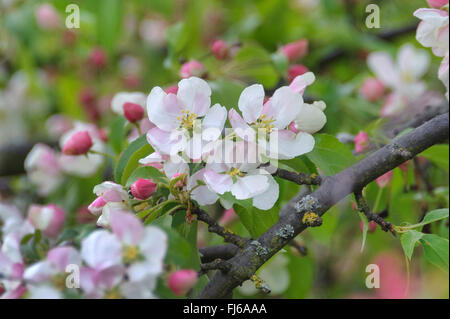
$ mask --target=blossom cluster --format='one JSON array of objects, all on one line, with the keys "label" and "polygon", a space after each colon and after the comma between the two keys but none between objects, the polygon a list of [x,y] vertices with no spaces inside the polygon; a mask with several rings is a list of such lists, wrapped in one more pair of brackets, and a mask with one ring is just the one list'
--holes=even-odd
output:
[{"label": "blossom cluster", "polygon": [[432,8],[421,8],[414,12],[414,16],[422,20],[417,28],[416,39],[425,47],[431,48],[434,55],[443,58],[438,71],[438,76],[446,88],[446,96],[449,100],[449,13],[448,0],[446,1],[429,1],[429,3]]},{"label": "blossom cluster", "polygon": [[[219,201],[227,209],[232,208],[232,202],[224,198],[224,194],[229,193],[237,200],[251,200],[254,206],[263,210],[272,209],[278,198],[279,192],[278,185],[272,176],[275,160],[291,159],[311,151],[315,145],[312,134],[320,130],[326,124],[325,102],[304,103],[302,96],[307,86],[313,83],[314,75],[309,72],[295,78],[291,84],[277,89],[271,97],[266,98],[263,87],[258,84],[251,85],[243,90],[239,98],[238,105],[239,112],[233,108],[228,109],[218,103],[211,106],[211,88],[205,80],[195,77],[182,79],[175,90],[167,92],[160,87],[153,88],[146,100],[146,111],[148,119],[140,117],[141,121],[147,120],[149,124],[146,137],[154,152],[140,160],[141,165],[155,167],[169,180],[177,180],[176,185],[187,192],[190,198],[200,205],[209,205]],[[131,199],[127,190],[121,185],[107,181],[95,187],[94,192],[98,197],[89,207],[90,211],[99,217],[97,225],[108,226],[110,213],[118,209],[131,209],[130,200],[146,200],[156,191],[157,185],[152,179],[140,178],[130,186]],[[120,92],[112,99],[112,109],[119,114],[124,114],[129,105],[136,105],[139,114],[142,114],[143,94],[136,92]],[[228,118],[231,128],[224,128]],[[191,163],[197,166],[194,172]]]},{"label": "blossom cluster", "polygon": [[[1,298],[61,298],[69,296],[77,296],[89,298],[153,298],[155,286],[159,277],[162,273],[167,247],[167,235],[160,228],[153,226],[144,226],[136,216],[127,211],[115,210],[110,217],[110,230],[104,229],[95,230],[82,240],[79,247],[66,243],[58,244],[57,239],[60,234],[65,218],[65,213],[61,208],[54,205],[38,206],[33,204],[29,209],[27,219],[23,218],[21,212],[13,206],[1,204],[0,209],[0,220],[5,222],[1,230],[3,243],[0,248],[0,284],[2,291]],[[40,231],[50,247],[43,258],[35,263],[29,264],[20,247],[24,244],[24,239],[36,233]]]}]

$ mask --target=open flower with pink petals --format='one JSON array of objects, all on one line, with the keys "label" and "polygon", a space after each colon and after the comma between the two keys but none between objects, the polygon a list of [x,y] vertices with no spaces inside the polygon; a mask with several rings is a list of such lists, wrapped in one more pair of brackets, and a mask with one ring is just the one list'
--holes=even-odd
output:
[{"label": "open flower with pink petals", "polygon": [[[321,101],[315,101],[312,103],[303,103],[298,114],[293,122],[289,126],[290,130],[295,133],[304,132],[311,134],[315,133],[322,129],[326,123],[327,120],[324,111],[326,107],[325,102]],[[297,76],[291,83],[289,87],[295,92],[302,95],[308,86],[312,84],[315,80],[315,75],[311,72],[307,72],[307,73]]]},{"label": "open flower with pink petals", "polygon": [[37,190],[40,195],[44,196],[48,195],[61,184],[63,176],[58,161],[57,153],[48,146],[44,144],[36,144],[27,156],[24,164],[28,177],[32,183],[38,186]]},{"label": "open flower with pink petals", "polygon": [[111,298],[115,297],[120,298],[123,296],[117,294],[118,286],[123,279],[125,271],[122,261],[122,250],[121,243],[115,235],[106,230],[97,230],[93,232],[81,242],[81,256],[86,265],[80,269],[80,285],[87,298]]},{"label": "open flower with pink petals", "polygon": [[43,287],[45,287],[45,294],[41,297],[48,299],[49,297],[56,298],[61,298],[63,297],[62,293],[68,286],[66,282],[69,273],[66,266],[73,265],[80,267],[82,262],[81,256],[75,248],[67,246],[63,246],[50,249],[45,260],[35,263],[27,268],[24,273],[24,279],[32,283],[30,286],[41,286],[40,289],[30,289],[31,296],[29,298],[38,297],[42,291]]},{"label": "open flower with pink petals", "polygon": [[[268,171],[259,167],[261,163],[256,158],[258,150],[255,144],[250,142],[240,141],[235,144],[230,154],[226,154],[223,161],[207,164],[203,175],[203,179],[209,189],[220,195],[230,192],[237,200],[253,199],[253,206],[263,210],[267,210],[273,207],[279,196],[279,185]],[[225,199],[220,199],[225,208],[231,208],[231,206]]]},{"label": "open flower with pink petals", "polygon": [[98,225],[105,226],[109,226],[109,213],[113,210],[127,210],[127,201],[129,200],[129,196],[126,190],[120,185],[110,181],[106,181],[94,187],[93,192],[98,196],[88,207],[89,211],[96,216],[100,216],[97,222]]},{"label": "open flower with pink petals", "polygon": [[53,204],[49,204],[44,206],[38,205],[31,205],[28,211],[28,219],[33,226],[37,229],[41,230],[46,236],[53,238],[57,237],[61,231],[65,220],[65,213],[63,209]]},{"label": "open flower with pink petals", "polygon": [[164,155],[174,155],[184,151],[190,158],[199,160],[205,152],[202,147],[210,142],[218,139],[223,129],[226,119],[226,109],[218,104],[211,107],[211,89],[206,81],[196,77],[189,77],[191,78],[181,80],[178,84],[178,90],[176,95],[172,93],[167,94],[161,87],[154,87],[150,93],[147,100],[147,111],[150,121],[157,126],[149,130],[147,134],[147,140],[158,152]]},{"label": "open flower with pink petals", "polygon": [[239,98],[238,105],[239,110],[242,112],[242,117],[236,110],[231,109],[228,116],[235,133],[239,137],[243,140],[253,142],[257,141],[260,148],[261,153],[270,158],[289,159],[310,152],[314,146],[314,139],[309,133],[303,132],[294,133],[286,128],[294,121],[301,110],[303,103],[302,96],[289,87],[284,86],[276,90],[271,98],[264,103],[265,93],[262,85],[258,84],[254,84],[244,89]]},{"label": "open flower with pink petals", "polygon": [[423,50],[417,49],[409,44],[405,44],[399,50],[396,63],[388,52],[374,52],[369,55],[367,61],[369,67],[384,86],[388,88],[392,91],[387,97],[380,113],[384,117],[395,115],[404,110],[410,102],[415,100],[424,94],[426,90],[426,84],[420,80],[428,69],[430,61],[429,55]]},{"label": "open flower with pink petals", "polygon": [[[449,15],[448,11],[436,9],[422,8],[415,11],[413,15],[422,20],[417,28],[416,39],[425,47],[431,47],[434,55],[440,57],[444,57],[439,68],[438,74],[438,78],[442,81],[446,88],[446,93],[447,101],[449,98]],[[434,2],[429,4],[434,8],[439,8],[441,4],[446,1],[432,1]]]}]

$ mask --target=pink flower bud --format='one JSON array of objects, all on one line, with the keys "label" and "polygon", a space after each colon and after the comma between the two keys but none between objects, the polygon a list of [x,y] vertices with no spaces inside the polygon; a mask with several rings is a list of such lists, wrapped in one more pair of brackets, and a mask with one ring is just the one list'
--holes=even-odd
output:
[{"label": "pink flower bud", "polygon": [[303,57],[307,54],[308,50],[308,40],[304,39],[302,39],[297,41],[289,43],[283,46],[282,46],[280,50],[282,54],[284,54],[289,61],[289,62],[293,62]]},{"label": "pink flower bud", "polygon": [[107,64],[107,60],[108,60],[106,52],[101,48],[96,48],[92,49],[89,56],[88,61],[91,65],[92,66],[97,69],[101,69],[105,67]]},{"label": "pink flower bud", "polygon": [[168,285],[170,289],[174,294],[178,296],[185,295],[196,283],[198,278],[195,270],[189,269],[185,269],[183,270],[177,271],[171,274],[168,281]]},{"label": "pink flower bud", "polygon": [[233,208],[232,208],[225,211],[219,221],[219,224],[224,225],[224,226],[229,224],[235,220],[236,220],[237,216]]},{"label": "pink flower bud", "polygon": [[79,155],[86,154],[92,146],[93,144],[92,140],[88,132],[86,131],[80,131],[75,133],[66,141],[66,142],[62,150],[63,154],[68,155]]},{"label": "pink flower bud", "polygon": [[57,29],[59,26],[61,22],[60,16],[56,10],[52,5],[48,3],[44,3],[38,7],[35,13],[35,18],[36,16],[37,23],[40,28],[48,30]]},{"label": "pink flower bud", "polygon": [[135,123],[141,120],[144,116],[144,109],[139,105],[135,103],[127,102],[123,104],[124,115],[130,123]]},{"label": "pink flower bud", "polygon": [[35,205],[31,205],[28,211],[28,219],[33,226],[37,229],[41,230],[46,236],[54,238],[58,236],[63,226],[65,218],[65,214],[63,209],[55,205],[51,204],[45,206]]},{"label": "pink flower bud", "polygon": [[222,40],[215,40],[211,46],[211,50],[214,55],[218,60],[222,60],[227,58],[229,51],[228,46],[226,42]]},{"label": "pink flower bud", "polygon": [[449,0],[427,0],[428,5],[433,8],[438,9],[439,9],[444,6],[448,4]]},{"label": "pink flower bud", "polygon": [[91,213],[92,214],[96,216],[100,215],[102,211],[102,209],[106,204],[107,202],[100,196],[99,195],[88,207],[88,209]]},{"label": "pink flower bud", "polygon": [[183,78],[188,78],[192,76],[202,77],[204,75],[205,71],[203,64],[198,61],[194,60],[192,60],[185,63],[181,66],[180,72],[180,76]]},{"label": "pink flower bud", "polygon": [[354,139],[355,146],[355,150],[358,154],[359,153],[365,150],[369,145],[369,137],[367,133],[363,131],[356,135]]},{"label": "pink flower bud", "polygon": [[369,101],[373,102],[378,100],[379,99],[384,95],[385,91],[385,87],[381,81],[375,78],[367,78],[364,82],[361,88],[361,93],[363,97]]},{"label": "pink flower bud", "polygon": [[296,77],[305,73],[309,71],[309,69],[305,66],[301,64],[297,64],[290,66],[288,70],[288,75],[289,83],[291,83]]},{"label": "pink flower bud", "polygon": [[296,134],[298,134],[300,131],[296,126],[294,122],[291,122],[289,126],[289,130],[290,130]]},{"label": "pink flower bud", "polygon": [[177,85],[173,85],[168,87],[165,89],[165,91],[168,95],[170,93],[174,94],[177,94],[178,90],[178,86]]},{"label": "pink flower bud", "polygon": [[158,185],[152,181],[154,180],[150,179],[145,179],[139,178],[136,182],[131,185],[131,192],[135,198],[142,200],[144,200],[148,198],[154,194],[156,190],[157,186]]},{"label": "pink flower bud", "polygon": [[[368,224],[368,232],[371,233],[375,232],[375,231],[377,227],[377,223],[373,221],[370,221]],[[360,228],[361,232],[363,232],[363,228],[364,224],[361,220],[360,223]]]},{"label": "pink flower bud", "polygon": [[392,171],[390,171],[386,173],[377,178],[376,181],[377,185],[381,188],[383,188],[388,185],[391,180],[393,175]]}]

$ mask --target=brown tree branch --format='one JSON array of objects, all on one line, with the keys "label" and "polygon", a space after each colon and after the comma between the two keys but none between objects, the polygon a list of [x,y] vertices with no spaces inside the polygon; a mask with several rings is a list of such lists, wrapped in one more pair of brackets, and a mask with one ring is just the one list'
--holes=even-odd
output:
[{"label": "brown tree branch", "polygon": [[223,298],[229,296],[232,290],[254,275],[257,270],[270,258],[287,244],[292,239],[308,227],[302,220],[305,214],[311,212],[321,216],[330,208],[348,195],[361,189],[367,184],[433,145],[448,139],[449,114],[447,113],[435,118],[417,128],[411,132],[400,137],[353,165],[335,175],[324,178],[322,183],[317,190],[296,203],[292,203],[284,207],[285,213],[280,213],[280,220],[258,238],[245,245],[241,252],[229,260],[231,268],[227,273],[218,271],[197,298]]}]

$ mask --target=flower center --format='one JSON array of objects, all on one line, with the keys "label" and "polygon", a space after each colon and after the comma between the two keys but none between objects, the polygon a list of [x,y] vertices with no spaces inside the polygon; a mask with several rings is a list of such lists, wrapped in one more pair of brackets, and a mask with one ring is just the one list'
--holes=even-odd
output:
[{"label": "flower center", "polygon": [[241,173],[239,169],[235,168],[232,169],[228,172],[226,173],[232,177],[237,176],[242,177],[244,174],[242,172]]},{"label": "flower center", "polygon": [[254,128],[258,129],[260,128],[265,129],[267,133],[269,133],[273,130],[274,126],[273,122],[275,122],[275,120],[271,117],[269,118],[268,119],[266,114],[262,114],[257,120],[254,125]]},{"label": "flower center", "polygon": [[104,296],[105,299],[121,299],[123,298],[120,292],[118,287],[116,287],[109,290],[105,291]]},{"label": "flower center", "polygon": [[180,120],[180,127],[182,127],[188,130],[192,128],[194,126],[194,122],[197,118],[198,116],[194,113],[193,113],[188,110],[181,110],[182,116],[179,116],[176,118],[179,122]]},{"label": "flower center", "polygon": [[63,290],[66,286],[66,274],[61,274],[54,275],[51,281],[53,285],[54,286],[58,289]]},{"label": "flower center", "polygon": [[131,246],[126,246],[124,247],[122,252],[123,256],[123,262],[127,264],[132,262],[139,258],[140,255],[138,247],[133,245],[129,245]]}]

